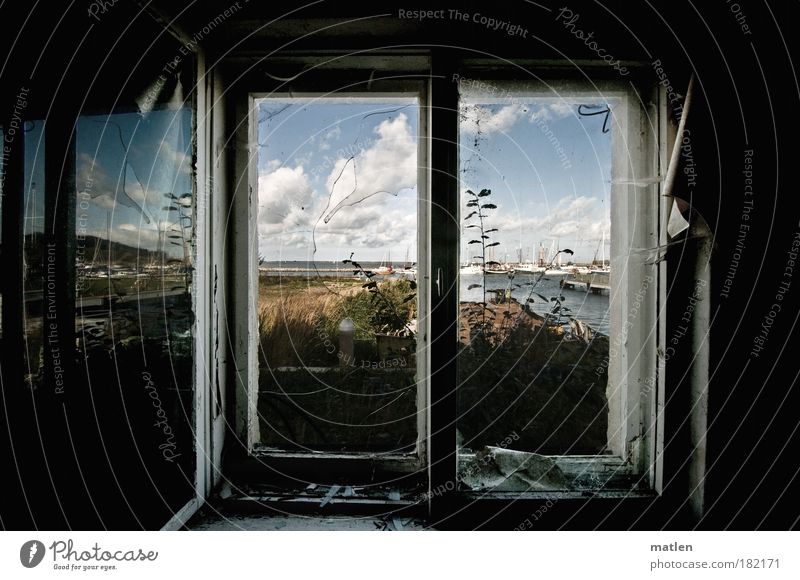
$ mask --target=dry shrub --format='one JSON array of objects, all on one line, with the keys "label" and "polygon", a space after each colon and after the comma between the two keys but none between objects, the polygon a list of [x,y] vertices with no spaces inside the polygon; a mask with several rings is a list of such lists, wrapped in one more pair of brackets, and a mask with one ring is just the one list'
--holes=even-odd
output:
[{"label": "dry shrub", "polygon": [[[273,297],[266,301],[259,307],[258,324],[260,343],[260,363],[271,367],[288,366],[323,366],[331,363],[330,344],[335,345],[337,338],[331,331],[331,321],[337,320],[341,307],[341,299],[338,295],[322,292],[309,291],[294,293]],[[335,365],[335,351],[333,355]]]},{"label": "dry shrub", "polygon": [[[382,331],[378,314],[382,303],[357,280],[338,284],[327,281],[324,285],[304,286],[302,281],[295,281],[266,280],[262,282],[258,321],[260,348],[259,364],[273,368],[285,366],[338,366],[338,324],[347,316],[355,323],[357,342],[370,342],[374,346],[376,332]],[[380,281],[381,291],[406,323],[415,314],[416,300],[403,301],[410,291],[409,282],[404,280]],[[373,352],[366,358],[372,358]]]}]

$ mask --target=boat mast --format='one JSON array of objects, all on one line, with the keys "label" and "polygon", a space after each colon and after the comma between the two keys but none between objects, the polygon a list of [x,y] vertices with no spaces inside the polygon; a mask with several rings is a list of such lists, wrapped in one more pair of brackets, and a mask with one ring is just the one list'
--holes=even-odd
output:
[{"label": "boat mast", "polygon": [[604,269],[605,267],[605,230],[602,231],[601,253],[601,265]]},{"label": "boat mast", "polygon": [[112,261],[111,248],[111,225],[110,210],[107,210],[107,274],[110,279],[111,275]]},{"label": "boat mast", "polygon": [[557,264],[559,268],[562,266],[562,256],[560,252],[560,239],[557,245],[556,249],[557,255]]}]

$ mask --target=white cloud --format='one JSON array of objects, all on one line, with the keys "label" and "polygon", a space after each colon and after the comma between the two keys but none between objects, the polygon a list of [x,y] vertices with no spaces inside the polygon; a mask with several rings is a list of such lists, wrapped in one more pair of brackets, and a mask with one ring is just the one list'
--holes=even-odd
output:
[{"label": "white cloud", "polygon": [[[145,221],[149,221],[154,210],[146,211],[145,200],[151,203],[161,203],[163,199],[154,199],[152,195],[148,201],[146,192],[137,179],[135,174],[129,164],[125,166],[125,180],[110,177],[102,164],[90,154],[84,152],[79,155],[77,171],[77,183],[81,200],[89,196],[91,203],[105,210],[121,210],[121,206],[129,207],[140,213]],[[116,166],[114,170],[118,172],[122,169]]]},{"label": "white cloud", "polygon": [[332,129],[326,134],[325,139],[327,140],[334,139],[338,139],[341,135],[341,127],[338,125]]},{"label": "white cloud", "polygon": [[274,234],[288,228],[307,227],[309,223],[311,206],[314,192],[304,171],[303,166],[296,166],[294,169],[284,166],[265,174],[260,175],[258,179],[258,215],[259,233]]},{"label": "white cloud", "polygon": [[489,136],[499,133],[508,133],[518,121],[525,118],[530,122],[545,121],[550,121],[564,118],[575,114],[575,104],[563,99],[556,100],[549,102],[542,99],[529,103],[517,103],[504,106],[495,111],[490,107],[482,105],[464,105],[461,110],[461,130],[469,134],[480,134],[484,136]]},{"label": "white cloud", "polygon": [[479,105],[466,105],[461,108],[461,130],[468,133],[475,134],[481,133],[486,136],[509,131],[517,121],[525,116],[526,107],[519,104],[506,105],[495,112],[490,108]]},{"label": "white cloud", "polygon": [[[132,247],[144,250],[150,250],[163,249],[158,247],[160,242],[163,244],[165,240],[159,234],[158,230],[152,228],[129,223],[123,223],[119,224],[114,224],[110,231],[112,241]],[[82,234],[86,236],[93,236],[104,240],[108,238],[108,230],[104,227],[90,227]],[[181,251],[180,248],[170,247],[164,249],[173,254]],[[91,225],[98,226],[96,222]]]},{"label": "white cloud", "polygon": [[293,168],[268,165],[269,172],[259,177],[259,231],[264,255],[275,256],[275,250],[297,257],[297,250],[306,249],[310,258],[313,231],[318,257],[335,255],[341,259],[355,251],[357,260],[382,259],[391,247],[402,255],[416,240],[416,200],[417,154],[416,143],[406,116],[401,114],[394,118],[383,121],[374,130],[375,138],[369,147],[360,151],[350,161],[343,155],[323,165],[330,173],[326,180],[326,191],[315,191],[310,182],[310,177],[301,166]]},{"label": "white cloud", "polygon": [[[354,212],[340,210],[358,205],[371,206],[382,203],[382,199],[387,195],[395,195],[402,190],[416,187],[417,171],[417,154],[416,143],[411,133],[407,118],[404,114],[399,114],[396,118],[383,121],[374,130],[378,137],[374,144],[369,148],[360,152],[354,159],[339,158],[335,163],[326,181],[326,188],[330,195],[329,209],[322,218],[328,223],[335,219],[339,224]],[[341,213],[346,217],[337,217]]]},{"label": "white cloud", "polygon": [[547,106],[549,110],[555,118],[564,118],[574,114],[575,112],[575,105],[563,100],[559,100]]},{"label": "white cloud", "polygon": [[320,223],[316,232],[317,245],[321,247],[338,247],[347,252],[353,251],[364,259],[374,259],[382,256],[375,256],[374,250],[396,248],[403,249],[413,244],[416,239],[416,225],[415,196],[407,195],[400,198],[391,200],[391,207],[387,204],[364,207],[354,207],[344,211],[328,224]]},{"label": "white cloud", "polygon": [[294,162],[296,166],[308,166],[310,165],[314,155],[314,152],[309,150],[303,155],[298,156],[294,158]]},{"label": "white cloud", "polygon": [[575,114],[576,110],[576,104],[563,100],[558,100],[547,104],[543,104],[535,108],[528,117],[529,122],[546,122],[561,119]]},{"label": "white cloud", "polygon": [[125,244],[131,246],[149,249],[156,248],[159,242],[163,244],[167,241],[160,236],[157,229],[141,227],[134,224],[124,223],[116,226],[111,230],[111,237],[113,241]]},{"label": "white cloud", "polygon": [[546,215],[530,218],[508,220],[503,226],[508,229],[536,230],[541,235],[553,238],[560,238],[579,237],[583,240],[600,240],[603,230],[608,230],[609,226],[608,216],[601,213],[598,197],[579,196],[572,198],[566,197],[561,199]]},{"label": "white cloud", "polygon": [[327,132],[322,138],[319,146],[319,150],[323,151],[327,150],[331,148],[331,141],[337,141],[341,135],[341,127],[338,125],[332,129]]},{"label": "white cloud", "polygon": [[[159,143],[160,148],[158,160],[156,162],[156,168],[162,168],[169,172],[175,172],[178,174],[191,175],[192,171],[190,151],[186,150],[180,150],[174,140],[166,139]],[[177,179],[177,175],[172,175],[171,179]]]},{"label": "white cloud", "polygon": [[[497,255],[506,255],[513,260],[518,249],[522,248],[526,257],[531,258],[531,247],[541,242],[547,247],[558,239],[561,248],[568,247],[575,252],[575,259],[581,261],[591,260],[605,231],[605,239],[609,239],[610,224],[607,208],[603,207],[598,197],[579,196],[563,198],[549,208],[527,208],[523,211],[516,210],[511,216],[499,206],[497,210],[490,210],[486,223],[486,228],[496,228],[500,231],[491,234],[493,241],[499,241],[501,245],[496,249]],[[470,252],[466,244],[476,230],[462,230],[462,255]]]}]

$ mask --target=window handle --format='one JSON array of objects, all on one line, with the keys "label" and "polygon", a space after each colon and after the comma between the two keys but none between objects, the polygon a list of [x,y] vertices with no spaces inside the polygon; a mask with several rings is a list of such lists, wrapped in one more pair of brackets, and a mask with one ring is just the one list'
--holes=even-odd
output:
[{"label": "window handle", "polygon": [[437,285],[437,296],[441,298],[441,268],[437,268],[436,287]]}]

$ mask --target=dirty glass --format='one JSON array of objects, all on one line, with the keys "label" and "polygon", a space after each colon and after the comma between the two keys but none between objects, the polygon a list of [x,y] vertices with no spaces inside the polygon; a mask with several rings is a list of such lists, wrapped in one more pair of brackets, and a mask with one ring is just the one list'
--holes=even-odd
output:
[{"label": "dirty glass", "polygon": [[415,97],[359,98],[334,97],[313,99],[267,98],[257,100],[258,227],[259,276],[258,321],[259,342],[258,419],[262,449],[303,451],[405,453],[414,451],[417,438],[416,338],[418,313],[417,288],[417,136],[419,108]]},{"label": "dirty glass", "polygon": [[568,481],[552,456],[605,454],[608,438],[607,370],[609,359],[610,241],[610,203],[614,101],[598,92],[562,92],[551,86],[529,91],[462,78],[460,90],[461,263],[459,293],[458,418],[459,484],[466,489],[522,490],[563,489]]},{"label": "dirty glass", "polygon": [[[0,255],[2,255],[2,227],[3,205],[3,193],[5,178],[5,155],[0,155],[0,175],[3,179],[0,179]],[[3,336],[2,321],[3,316],[2,315],[3,311],[2,292],[0,292],[0,340]],[[2,125],[0,125],[0,143],[4,143],[4,131]]]},{"label": "dirty glass", "polygon": [[42,119],[24,122],[22,134],[24,138],[24,179],[22,239],[23,253],[23,278],[22,282],[24,299],[23,343],[23,370],[26,383],[34,388],[43,385],[44,362],[43,325],[43,267],[45,200],[45,148],[44,125]]},{"label": "dirty glass", "polygon": [[[92,393],[92,406],[116,478],[156,488],[160,497],[150,503],[149,512],[163,505],[174,511],[192,496],[195,464],[192,325],[193,235],[192,112],[178,79],[160,79],[140,100],[107,113],[81,115],[76,126],[75,260],[77,366],[86,389]],[[119,413],[105,413],[104,409],[118,409],[127,419],[119,422]],[[105,417],[117,417],[113,423]]]}]

